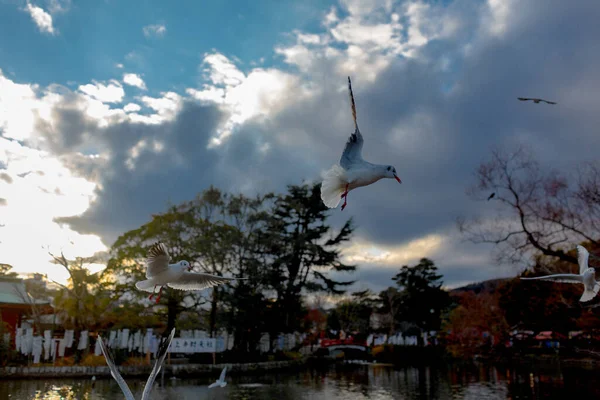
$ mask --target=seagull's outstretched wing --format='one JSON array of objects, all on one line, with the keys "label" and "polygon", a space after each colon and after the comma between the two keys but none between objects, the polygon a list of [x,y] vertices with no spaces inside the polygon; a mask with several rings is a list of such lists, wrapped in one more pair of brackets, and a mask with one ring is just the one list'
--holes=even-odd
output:
[{"label": "seagull's outstretched wing", "polygon": [[167,270],[169,265],[170,257],[168,250],[165,245],[161,242],[157,242],[149,248],[146,264],[147,263],[146,277],[149,279]]},{"label": "seagull's outstretched wing", "polygon": [[348,85],[353,119],[355,127],[355,131],[350,136],[347,141],[342,155],[340,160],[340,164],[343,168],[347,168],[358,160],[362,160],[362,156],[363,138],[358,128],[356,114],[356,108],[352,90],[350,77],[348,77]]},{"label": "seagull's outstretched wing", "polygon": [[583,283],[583,276],[576,274],[556,274],[552,275],[542,276],[536,277],[532,277],[528,278],[522,277],[519,279],[526,280],[548,280],[557,282],[568,283]]},{"label": "seagull's outstretched wing", "polygon": [[159,348],[156,360],[153,368],[144,388],[142,396],[142,400],[150,399],[150,393],[152,389],[153,384],[157,376],[161,369],[163,363],[168,352],[168,349],[172,341],[175,334],[176,329],[174,327],[167,339],[162,342]]},{"label": "seagull's outstretched wing", "polygon": [[125,396],[126,400],[136,400],[132,393],[130,389],[120,374],[116,366],[108,348],[100,336],[97,337],[100,343],[100,347],[108,365],[111,374],[121,389]]},{"label": "seagull's outstretched wing", "polygon": [[168,286],[174,289],[187,291],[194,290],[202,290],[236,280],[236,278],[228,278],[220,276],[202,273],[185,272],[175,281],[168,283]]},{"label": "seagull's outstretched wing", "polygon": [[579,273],[583,275],[584,271],[588,269],[588,265],[589,253],[583,246],[579,245],[577,247],[578,259],[579,269]]},{"label": "seagull's outstretched wing", "polygon": [[518,100],[523,101],[532,101],[537,104],[537,103],[544,102],[548,104],[556,104],[558,103],[538,98],[532,98],[518,97]]},{"label": "seagull's outstretched wing", "polygon": [[215,387],[219,385],[219,383],[217,382],[215,382],[211,384],[207,387],[210,389]]},{"label": "seagull's outstretched wing", "polygon": [[226,373],[227,367],[225,366],[222,371],[219,378],[219,381],[224,382],[225,380]]}]

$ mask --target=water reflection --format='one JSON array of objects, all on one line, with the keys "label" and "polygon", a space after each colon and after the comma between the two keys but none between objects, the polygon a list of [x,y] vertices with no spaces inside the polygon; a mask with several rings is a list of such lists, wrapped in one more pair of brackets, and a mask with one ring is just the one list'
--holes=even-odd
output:
[{"label": "water reflection", "polygon": [[[265,399],[289,400],[310,399],[347,399],[352,400],[367,399],[376,400],[399,399],[406,400],[431,399],[561,399],[570,397],[597,398],[600,394],[600,376],[592,369],[566,368],[557,363],[542,364],[507,368],[483,366],[449,366],[394,369],[382,366],[338,366],[323,370],[308,370],[300,373],[257,376],[229,377],[227,387],[208,390],[207,385],[214,381],[213,376],[197,379],[166,379],[155,387],[152,399],[171,399],[175,400],[200,399],[234,399],[238,400]],[[93,388],[91,380],[28,380],[0,381],[0,399],[43,399],[48,400],[67,399],[103,400],[124,398],[116,383],[110,379],[98,379]],[[135,396],[140,398],[145,380],[127,380]]]}]

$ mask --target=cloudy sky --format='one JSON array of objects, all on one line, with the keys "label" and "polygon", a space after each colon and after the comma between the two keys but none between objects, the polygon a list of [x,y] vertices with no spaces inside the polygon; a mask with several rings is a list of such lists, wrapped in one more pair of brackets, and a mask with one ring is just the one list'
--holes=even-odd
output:
[{"label": "cloudy sky", "polygon": [[[345,77],[352,76],[366,159],[395,166],[404,184],[388,179],[350,193],[347,210],[333,210],[331,221],[336,227],[352,215],[358,227],[355,239],[345,251],[346,259],[359,265],[357,289],[387,287],[398,268],[427,255],[439,265],[448,286],[518,273],[516,267],[493,265],[488,247],[463,243],[454,223],[458,215],[494,215],[494,205],[471,202],[465,194],[475,168],[488,157],[492,146],[530,145],[543,163],[563,170],[597,156],[600,86],[600,3],[586,0],[472,0],[402,1],[382,0],[219,2],[112,1],[0,0],[0,225],[0,262],[11,263],[18,272],[40,271],[64,281],[65,273],[49,263],[47,250],[85,256],[107,249],[120,234],[147,222],[152,214],[164,210],[167,204],[186,200],[213,184],[227,191],[247,193],[284,190],[286,184],[315,181],[338,159],[352,126]],[[544,97],[559,102],[554,106],[517,102],[516,96]]]}]

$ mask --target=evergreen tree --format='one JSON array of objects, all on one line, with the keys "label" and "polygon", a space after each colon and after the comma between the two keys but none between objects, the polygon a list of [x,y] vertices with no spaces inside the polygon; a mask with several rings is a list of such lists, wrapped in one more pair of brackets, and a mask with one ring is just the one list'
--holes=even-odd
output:
[{"label": "evergreen tree", "polygon": [[305,184],[300,186],[288,186],[288,193],[277,196],[268,225],[265,238],[270,256],[269,283],[276,293],[276,305],[273,309],[275,325],[271,327],[271,333],[282,331],[293,331],[299,322],[302,309],[301,296],[303,292],[326,292],[334,294],[344,294],[343,287],[351,285],[354,281],[340,281],[330,276],[330,272],[353,271],[357,268],[352,265],[346,265],[340,261],[340,246],[351,238],[353,230],[351,219],[347,221],[338,233],[326,222],[329,210],[321,201],[319,185],[310,186]]},{"label": "evergreen tree", "polygon": [[399,296],[400,307],[399,315],[402,320],[413,323],[423,331],[436,330],[440,328],[442,312],[447,308],[450,303],[450,299],[448,294],[445,290],[441,289],[442,284],[441,275],[437,274],[437,268],[433,261],[423,257],[418,264],[413,267],[403,266],[400,271],[392,278],[396,283],[400,291]]}]

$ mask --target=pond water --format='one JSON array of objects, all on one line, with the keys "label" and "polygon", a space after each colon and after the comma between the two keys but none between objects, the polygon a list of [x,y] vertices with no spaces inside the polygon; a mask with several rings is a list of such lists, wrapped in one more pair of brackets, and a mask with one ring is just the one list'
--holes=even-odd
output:
[{"label": "pond water", "polygon": [[[335,366],[321,370],[307,370],[295,373],[252,376],[227,377],[228,385],[224,388],[206,388],[218,377],[197,379],[158,379],[151,399],[195,400],[200,399],[259,399],[263,400],[336,399],[371,399],[375,400],[394,399],[541,399],[600,398],[600,374],[596,370],[561,366],[557,363],[544,364],[513,367],[473,366],[468,367],[446,366],[395,369],[387,366]],[[99,400],[124,398],[115,381],[105,378],[97,380],[93,388],[90,380],[73,379],[53,380],[0,380],[0,399],[80,399]],[[127,380],[136,398],[140,398],[143,390],[144,380]]]}]

